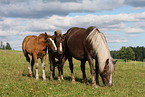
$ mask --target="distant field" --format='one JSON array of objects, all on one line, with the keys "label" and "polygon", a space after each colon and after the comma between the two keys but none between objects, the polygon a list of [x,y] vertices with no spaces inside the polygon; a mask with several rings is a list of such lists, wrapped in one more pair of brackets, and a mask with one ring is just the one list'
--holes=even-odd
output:
[{"label": "distant field", "polygon": [[[39,74],[40,78],[39,81],[36,81],[35,78],[32,78],[32,85],[31,83],[31,79],[28,75],[28,70],[27,63],[24,56],[22,52],[12,51],[0,50],[0,96],[7,97],[7,96],[11,96],[15,97],[16,96],[22,97],[33,96],[31,97],[37,96],[42,97],[50,96],[48,97],[56,96],[54,97],[62,96],[73,97],[71,96],[80,97],[80,96],[85,97],[97,96],[106,97],[141,97],[145,96],[145,67],[143,63],[141,62],[136,62],[136,66],[134,61],[129,61],[127,64],[121,60],[117,62],[113,78],[113,86],[111,87],[101,87],[95,88],[90,85],[87,85],[83,83],[81,83],[82,77],[82,75],[80,67],[80,62],[76,60],[74,60],[74,70],[75,76],[77,83],[73,83],[69,80],[71,80],[71,74],[68,66],[68,62],[65,63],[64,68],[64,80],[60,82],[57,79],[57,68],[56,71],[56,77],[54,81],[42,81],[41,63],[40,65],[39,63]],[[90,73],[90,69],[88,63],[86,65],[86,71],[87,77],[90,83],[91,83],[92,79],[92,77]],[[51,78],[50,77],[50,71],[49,69],[50,65],[47,56],[46,65],[46,71],[47,79]],[[101,86],[103,86],[101,79],[100,80]]]}]

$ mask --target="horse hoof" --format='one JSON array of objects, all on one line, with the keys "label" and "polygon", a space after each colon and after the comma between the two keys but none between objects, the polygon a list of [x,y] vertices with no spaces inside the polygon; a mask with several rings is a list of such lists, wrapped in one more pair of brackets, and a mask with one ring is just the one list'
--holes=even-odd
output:
[{"label": "horse hoof", "polygon": [[82,83],[86,83],[87,85],[91,84],[87,81],[89,80],[82,80]]},{"label": "horse hoof", "polygon": [[75,82],[75,79],[72,79],[72,82]]},{"label": "horse hoof", "polygon": [[50,78],[50,81],[53,81],[53,78]]},{"label": "horse hoof", "polygon": [[87,82],[85,83],[88,85],[91,83]]},{"label": "horse hoof", "polygon": [[76,83],[76,81],[74,80],[72,80],[72,83]]},{"label": "horse hoof", "polygon": [[93,84],[91,85],[95,88],[97,88],[99,87],[95,84]]},{"label": "horse hoof", "polygon": [[43,81],[46,81],[46,78],[43,78]]},{"label": "horse hoof", "polygon": [[64,80],[63,76],[61,76],[61,79]]},{"label": "horse hoof", "polygon": [[60,81],[60,77],[58,77],[59,82]]},{"label": "horse hoof", "polygon": [[33,77],[33,74],[30,74],[30,77]]},{"label": "horse hoof", "polygon": [[39,78],[40,77],[36,76],[36,80],[39,80]]},{"label": "horse hoof", "polygon": [[60,82],[61,82],[61,80],[57,80]]},{"label": "horse hoof", "polygon": [[39,81],[39,78],[36,78],[37,81]]},{"label": "horse hoof", "polygon": [[98,88],[98,86],[96,85],[92,86],[95,88]]}]

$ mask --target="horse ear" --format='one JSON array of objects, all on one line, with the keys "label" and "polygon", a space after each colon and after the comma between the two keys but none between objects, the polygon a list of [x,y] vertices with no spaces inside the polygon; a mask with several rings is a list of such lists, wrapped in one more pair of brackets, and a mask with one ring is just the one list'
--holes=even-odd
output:
[{"label": "horse ear", "polygon": [[55,30],[54,35],[58,36],[57,35],[57,32]]},{"label": "horse ear", "polygon": [[109,58],[108,58],[105,63],[104,69],[105,71],[109,69]]},{"label": "horse ear", "polygon": [[47,38],[47,33],[45,31],[45,41]]},{"label": "horse ear", "polygon": [[61,35],[61,31],[58,30],[54,32],[54,35],[59,36],[57,35]]},{"label": "horse ear", "polygon": [[114,63],[114,66],[116,64],[117,60],[116,60],[112,62]]},{"label": "horse ear", "polygon": [[47,36],[47,32],[45,32],[46,37]]},{"label": "horse ear", "polygon": [[109,57],[106,61],[105,66],[108,66],[109,62]]}]

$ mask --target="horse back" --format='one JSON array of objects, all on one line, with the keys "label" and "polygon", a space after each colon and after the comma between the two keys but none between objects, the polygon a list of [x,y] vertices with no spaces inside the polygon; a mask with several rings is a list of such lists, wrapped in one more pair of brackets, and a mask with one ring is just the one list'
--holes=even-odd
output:
[{"label": "horse back", "polygon": [[67,33],[66,39],[67,43],[66,43],[68,51],[72,57],[76,57],[75,58],[80,60],[87,59],[88,54],[93,58],[95,58],[95,53],[94,55],[93,49],[91,45],[89,40],[86,39],[87,37],[94,28],[97,28],[93,26],[92,26],[87,29],[75,27],[69,29]]},{"label": "horse back", "polygon": [[23,41],[22,45],[22,49],[24,53],[28,53],[31,54],[32,52],[33,47],[34,45],[33,46],[35,39],[38,37],[34,35],[32,36],[26,36],[24,40]]},{"label": "horse back", "polygon": [[71,56],[79,60],[85,59],[85,52],[84,47],[85,33],[86,29],[82,28],[74,27],[72,28],[70,28],[67,33],[66,40],[67,49],[69,54],[69,56]]}]

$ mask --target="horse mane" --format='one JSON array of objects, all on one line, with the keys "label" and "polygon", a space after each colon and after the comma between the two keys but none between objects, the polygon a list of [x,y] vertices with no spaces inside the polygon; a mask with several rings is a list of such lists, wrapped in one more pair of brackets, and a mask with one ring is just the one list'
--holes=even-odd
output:
[{"label": "horse mane", "polygon": [[[94,52],[96,56],[98,61],[100,73],[101,72],[104,70],[105,63],[108,58],[109,58],[109,62],[113,61],[112,60],[112,57],[111,57],[109,49],[107,43],[106,39],[103,33],[99,31],[96,27],[90,27],[93,28],[92,31],[91,30],[89,34],[86,39],[86,40],[90,41],[91,47],[92,45],[93,52]],[[109,64],[110,69],[112,72],[113,68],[113,64]]]}]

